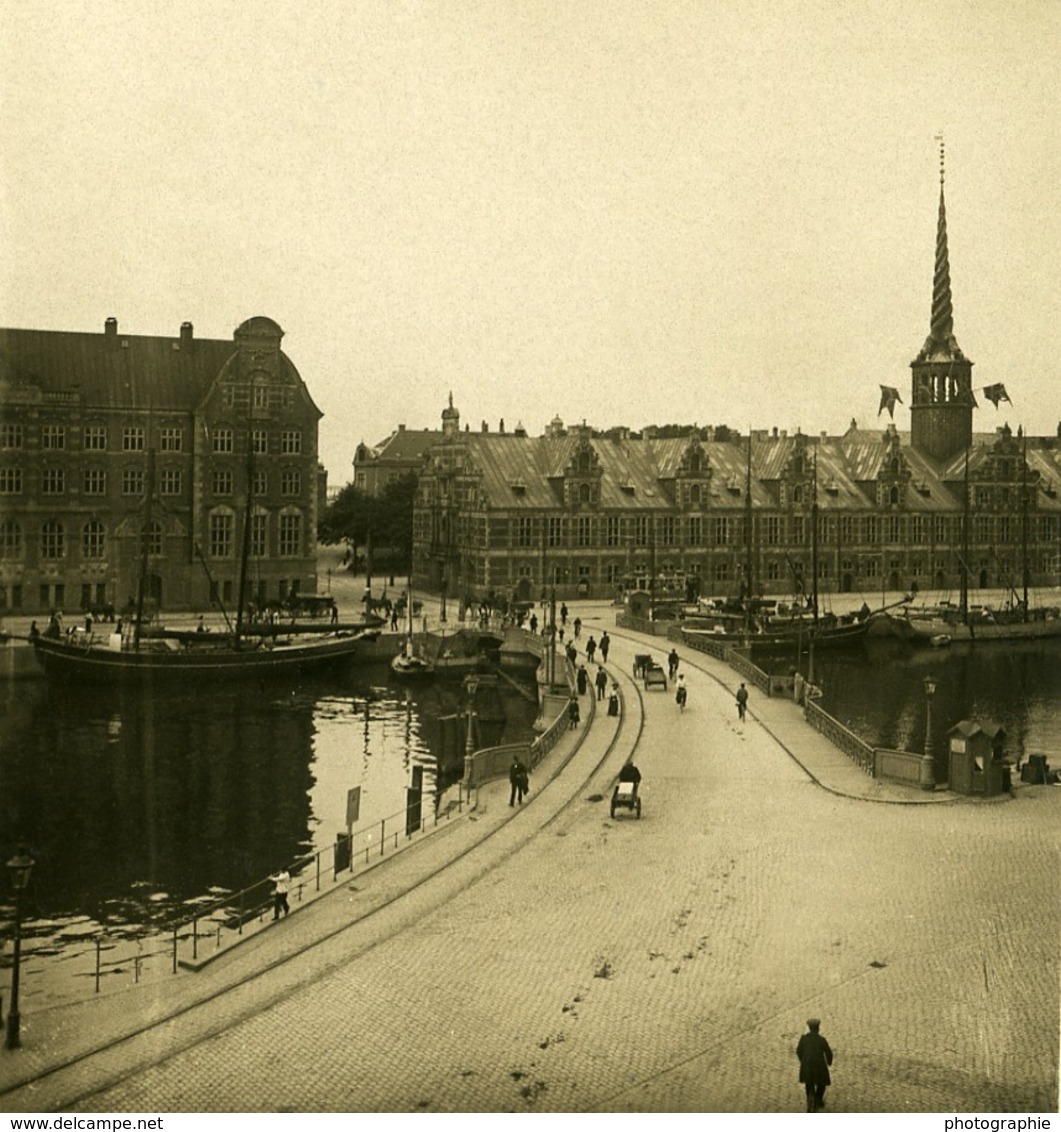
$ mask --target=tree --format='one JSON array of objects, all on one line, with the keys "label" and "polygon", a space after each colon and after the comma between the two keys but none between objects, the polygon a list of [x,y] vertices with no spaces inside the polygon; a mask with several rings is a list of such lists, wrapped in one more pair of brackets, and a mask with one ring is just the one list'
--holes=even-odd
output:
[{"label": "tree", "polygon": [[415,474],[410,473],[387,484],[379,497],[370,496],[353,484],[346,485],[327,508],[318,525],[318,539],[325,544],[349,543],[356,555],[357,548],[368,543],[370,534],[374,554],[384,554],[388,570],[406,572],[411,568],[413,508],[418,481]]}]

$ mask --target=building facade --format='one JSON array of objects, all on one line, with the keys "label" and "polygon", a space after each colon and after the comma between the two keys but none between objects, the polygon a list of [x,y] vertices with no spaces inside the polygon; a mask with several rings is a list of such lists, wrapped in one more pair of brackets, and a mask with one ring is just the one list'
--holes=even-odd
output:
[{"label": "building facade", "polygon": [[418,474],[425,455],[441,438],[442,433],[437,429],[411,430],[401,423],[394,432],[375,446],[369,446],[362,441],[356,448],[353,460],[353,484],[368,496],[379,497],[387,485],[411,474]]},{"label": "building facade", "polygon": [[[919,588],[976,590],[1061,585],[1061,436],[1030,438],[1003,426],[988,433],[974,432],[972,366],[954,336],[943,182],[941,178],[930,335],[911,365],[910,431],[850,429],[839,437],[759,431],[743,438],[702,429],[680,439],[601,435],[584,426],[568,430],[555,420],[541,436],[463,431],[453,403],[443,412],[442,435],[421,466],[414,519],[413,584],[475,600],[493,594],[535,600],[554,587],[557,597],[611,598],[631,585],[686,597],[746,593],[782,596],[811,592],[815,564],[819,592],[893,594]],[[996,404],[1007,395],[1000,384],[983,390]]]},{"label": "building facade", "polygon": [[281,350],[282,329],[269,318],[255,316],[238,327],[231,341],[198,339],[187,322],[175,338],[120,334],[116,319],[107,319],[102,334],[0,329],[0,606],[5,612],[134,608],[142,593],[152,608],[235,611],[245,555],[245,600],[262,602],[316,589],[316,533],[321,478],[317,459],[318,410],[293,363]]}]

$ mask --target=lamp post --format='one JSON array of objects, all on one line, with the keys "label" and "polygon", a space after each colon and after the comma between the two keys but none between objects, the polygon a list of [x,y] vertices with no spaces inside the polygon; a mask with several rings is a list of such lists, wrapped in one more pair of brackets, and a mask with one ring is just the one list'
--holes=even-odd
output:
[{"label": "lamp post", "polygon": [[926,726],[924,752],[921,761],[920,787],[924,790],[932,792],[935,788],[935,776],[932,749],[931,721],[932,717],[932,702],[937,686],[935,678],[927,675],[924,679],[924,687],[926,699]]},{"label": "lamp post", "polygon": [[20,1048],[20,1032],[19,992],[21,940],[21,894],[27,887],[35,861],[23,846],[16,856],[7,861],[7,867],[9,871],[15,895],[14,946],[11,988],[11,1001],[8,1015],[6,1033],[6,1049]]}]

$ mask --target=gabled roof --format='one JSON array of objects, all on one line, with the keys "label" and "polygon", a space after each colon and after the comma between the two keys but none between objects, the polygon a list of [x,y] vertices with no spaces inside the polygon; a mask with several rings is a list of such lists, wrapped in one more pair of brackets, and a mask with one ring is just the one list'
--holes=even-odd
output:
[{"label": "gabled roof", "polygon": [[442,439],[444,433],[436,429],[410,430],[402,426],[370,450],[374,459],[407,461],[419,461],[427,451]]}]

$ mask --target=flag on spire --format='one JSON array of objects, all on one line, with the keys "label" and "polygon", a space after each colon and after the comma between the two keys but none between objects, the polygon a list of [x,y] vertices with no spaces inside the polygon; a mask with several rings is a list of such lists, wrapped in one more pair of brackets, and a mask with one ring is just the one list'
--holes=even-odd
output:
[{"label": "flag on spire", "polygon": [[877,416],[886,408],[889,412],[890,417],[894,418],[894,408],[896,403],[903,403],[898,388],[881,385],[881,398]]},{"label": "flag on spire", "polygon": [[982,391],[985,397],[992,402],[997,410],[1001,401],[1004,400],[1012,404],[1003,383],[997,383],[995,384],[983,387]]}]

